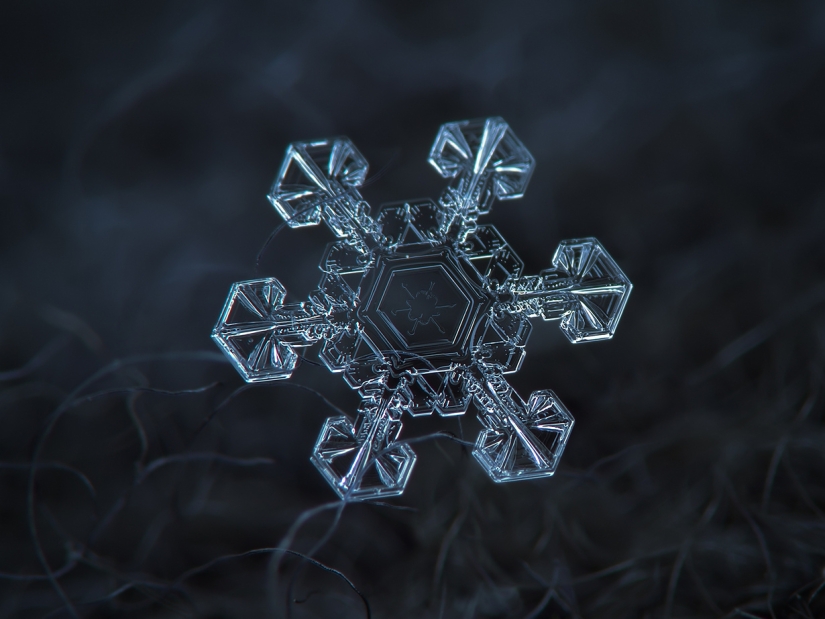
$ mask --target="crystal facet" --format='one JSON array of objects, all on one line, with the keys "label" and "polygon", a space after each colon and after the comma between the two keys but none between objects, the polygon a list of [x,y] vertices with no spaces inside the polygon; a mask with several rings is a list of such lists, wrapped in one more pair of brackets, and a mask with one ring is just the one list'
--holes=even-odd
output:
[{"label": "crystal facet", "polygon": [[535,391],[525,403],[504,378],[521,367],[533,317],[560,321],[560,329],[573,344],[608,339],[614,334],[633,285],[595,238],[561,241],[547,270],[525,277],[521,260],[493,225],[477,225],[478,216],[488,213],[494,201],[521,198],[535,166],[532,156],[501,117],[444,124],[439,131],[428,160],[450,183],[436,202],[426,199],[382,205],[374,218],[358,190],[366,178],[367,162],[347,137],[291,144],[268,198],[291,228],[325,223],[339,240],[330,243],[319,266],[323,274],[317,289],[302,303],[284,303],[286,290],[274,277],[234,284],[212,336],[248,383],[288,379],[300,361],[299,349],[320,343],[319,357],[329,370],[340,374],[363,399],[355,418],[333,417],[325,421],[310,459],[343,500],[363,500],[402,494],[417,456],[400,438],[403,414],[461,416],[473,402],[483,425],[472,454],[496,483],[554,475],[573,425],[573,418],[552,390]]}]

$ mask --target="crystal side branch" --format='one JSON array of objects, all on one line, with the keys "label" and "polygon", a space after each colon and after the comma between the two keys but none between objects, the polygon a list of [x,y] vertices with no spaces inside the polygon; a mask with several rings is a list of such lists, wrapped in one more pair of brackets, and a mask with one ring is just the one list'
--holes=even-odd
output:
[{"label": "crystal side branch", "polygon": [[523,263],[494,226],[476,223],[479,217],[489,212],[494,201],[521,198],[535,166],[533,157],[501,118],[446,123],[440,128],[428,160],[450,183],[436,202],[426,199],[386,204],[373,213],[358,191],[367,176],[368,163],[347,137],[290,144],[268,199],[292,229],[324,222],[338,239],[328,245],[321,262],[321,282],[305,302],[283,303],[287,292],[275,277],[234,283],[212,336],[247,383],[288,379],[299,362],[298,350],[318,343],[320,359],[330,371],[340,374],[363,400],[354,419],[342,415],[325,421],[310,458],[341,499],[360,500],[400,495],[404,490],[417,456],[400,438],[403,415],[463,415],[473,402],[483,426],[472,453],[496,483],[554,475],[575,420],[552,390],[534,391],[526,402],[510,386],[505,376],[520,370],[531,329],[529,318],[560,321],[561,330],[573,344],[612,338],[633,285],[595,237],[561,241],[548,269],[536,275],[522,275]]}]

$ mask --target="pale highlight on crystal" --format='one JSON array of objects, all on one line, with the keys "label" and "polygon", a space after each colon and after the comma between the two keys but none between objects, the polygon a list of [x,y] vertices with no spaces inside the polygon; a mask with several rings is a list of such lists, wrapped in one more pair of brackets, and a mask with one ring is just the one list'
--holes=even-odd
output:
[{"label": "pale highlight on crystal", "polygon": [[444,124],[439,130],[428,160],[450,183],[436,202],[427,199],[383,205],[374,217],[357,189],[365,181],[368,163],[347,137],[291,144],[268,198],[291,228],[325,223],[338,239],[327,247],[321,262],[322,280],[306,302],[284,303],[286,291],[275,277],[234,283],[212,336],[248,383],[288,379],[300,360],[298,350],[319,343],[319,357],[330,371],[338,373],[363,399],[354,420],[344,416],[326,419],[310,459],[342,499],[359,500],[401,495],[417,458],[409,445],[399,442],[403,415],[464,415],[472,401],[483,426],[472,453],[495,482],[553,476],[573,426],[573,418],[552,390],[535,391],[525,403],[504,377],[520,369],[531,330],[530,318],[559,321],[563,333],[573,344],[608,339],[614,334],[633,285],[595,237],[561,241],[548,268],[537,275],[522,275],[523,263],[494,226],[476,223],[479,216],[488,213],[494,201],[521,198],[535,166],[532,156],[501,117]]}]

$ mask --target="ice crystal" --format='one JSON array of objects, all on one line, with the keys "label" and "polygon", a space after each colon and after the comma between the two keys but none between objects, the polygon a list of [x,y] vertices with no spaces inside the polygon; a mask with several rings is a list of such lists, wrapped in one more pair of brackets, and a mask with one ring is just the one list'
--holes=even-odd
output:
[{"label": "ice crystal", "polygon": [[340,497],[352,500],[401,495],[417,458],[409,445],[398,441],[404,415],[463,415],[473,401],[483,426],[472,453],[496,483],[553,475],[575,421],[552,390],[535,391],[525,403],[504,377],[519,370],[531,330],[530,317],[559,320],[562,331],[573,344],[612,338],[633,285],[595,237],[560,242],[549,268],[536,275],[522,275],[523,263],[494,226],[477,224],[478,216],[488,213],[494,201],[521,198],[535,166],[533,157],[501,118],[447,123],[440,128],[428,160],[450,183],[436,202],[426,199],[383,205],[375,218],[357,189],[366,180],[367,161],[346,137],[291,144],[268,199],[291,228],[326,223],[338,239],[327,247],[319,267],[323,273],[317,289],[303,302],[283,303],[287,292],[275,277],[235,283],[212,336],[248,383],[288,379],[300,360],[298,350],[319,343],[319,357],[330,371],[338,373],[363,398],[355,419],[334,416],[325,422],[310,458]]}]

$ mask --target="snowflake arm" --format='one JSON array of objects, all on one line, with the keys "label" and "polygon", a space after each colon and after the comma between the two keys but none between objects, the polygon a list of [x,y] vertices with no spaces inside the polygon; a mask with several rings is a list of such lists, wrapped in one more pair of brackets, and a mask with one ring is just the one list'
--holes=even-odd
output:
[{"label": "snowflake arm", "polygon": [[268,196],[269,200],[290,227],[294,228],[318,224],[323,220],[336,236],[343,239],[361,254],[365,254],[380,241],[380,233],[375,221],[369,216],[369,207],[357,190],[364,182],[368,169],[367,161],[348,138],[341,137],[310,142],[296,142],[289,146],[282,166]]},{"label": "snowflake arm", "polygon": [[516,199],[522,197],[532,174],[535,164],[532,156],[503,119],[496,117],[482,120],[472,120],[444,124],[440,129],[430,153],[429,161],[443,177],[454,179],[439,200],[442,211],[440,233],[445,236],[451,232],[462,242],[468,233],[475,229],[477,218],[489,212],[495,199],[502,200]]}]

